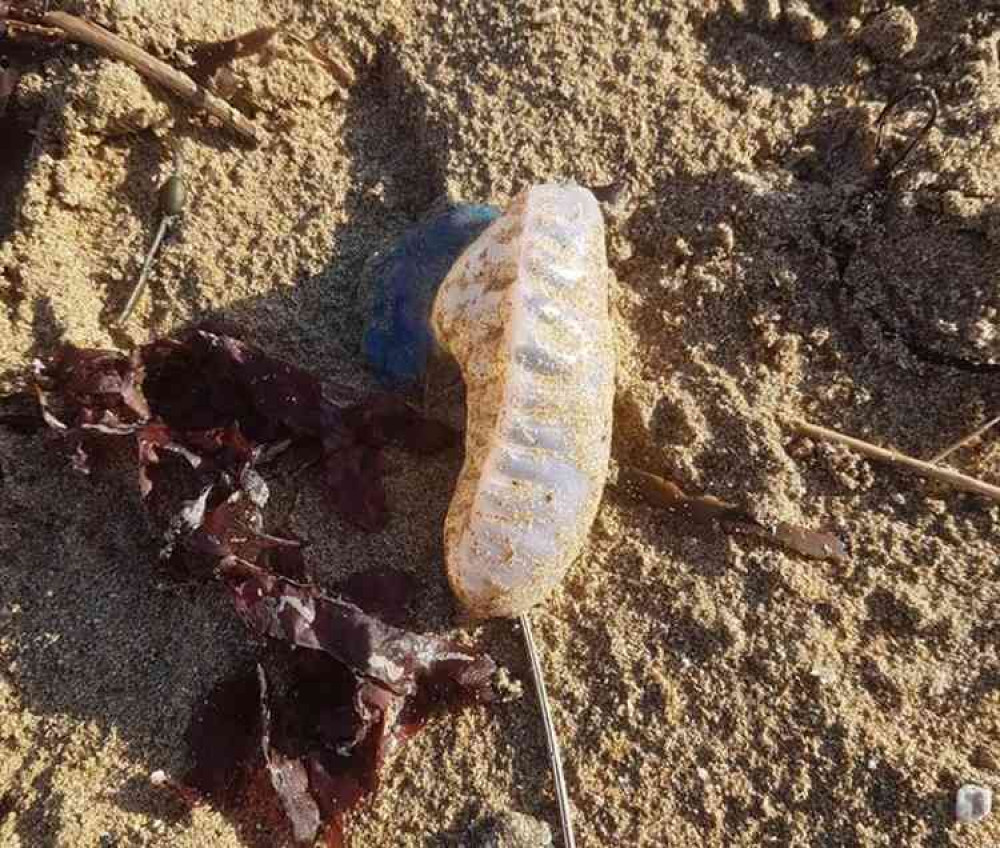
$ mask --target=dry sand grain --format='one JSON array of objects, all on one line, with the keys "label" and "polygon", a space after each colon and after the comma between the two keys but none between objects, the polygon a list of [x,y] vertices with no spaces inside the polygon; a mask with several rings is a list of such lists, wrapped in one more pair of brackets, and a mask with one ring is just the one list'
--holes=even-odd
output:
[{"label": "dry sand grain", "polygon": [[[587,552],[537,620],[583,846],[993,846],[1000,843],[1000,816],[963,828],[953,824],[953,795],[962,783],[1000,784],[1000,508],[871,464],[838,447],[789,438],[776,422],[799,416],[928,458],[1000,409],[1000,127],[999,8],[994,1],[894,3],[897,28],[876,42],[871,15],[887,5],[855,0],[797,2],[789,19],[775,0],[425,2],[83,0],[70,4],[182,68],[192,42],[233,35],[286,17],[352,62],[360,81],[346,94],[302,48],[286,40],[231,69],[265,140],[247,149],[123,67],[77,47],[58,52],[23,79],[16,111],[40,120],[23,187],[0,203],[0,371],[8,382],[61,339],[84,345],[127,345],[213,315],[238,321],[251,339],[332,379],[363,386],[356,304],[367,257],[445,195],[502,202],[529,182],[566,177],[594,186],[625,178],[631,203],[610,225],[621,370],[615,457],[675,477],[685,488],[748,504],[762,517],[836,527],[852,541],[847,566],[808,562],[750,540],[704,534],[608,491]],[[202,591],[160,586],[128,472],[77,479],[39,438],[0,432],[0,846],[241,845],[232,825],[208,808],[185,817],[146,780],[152,769],[183,770],[182,733],[193,703],[245,656],[245,641],[226,604]],[[463,830],[479,800],[555,819],[543,739],[531,698],[434,724],[391,761],[379,798],[351,821],[352,846],[436,846]],[[324,581],[379,563],[411,569],[426,583],[422,617],[430,629],[453,627],[439,533],[460,456],[421,462],[393,454],[390,493],[396,516],[387,532],[363,537],[327,517],[308,487],[296,519]],[[178,142],[186,164],[191,210],[157,262],[148,295],[123,333],[107,327],[130,290],[155,223],[155,190],[170,168],[169,142]],[[916,83],[934,87],[942,103],[938,123],[888,183],[876,184],[875,119],[888,100]],[[1000,484],[1000,443],[994,434],[948,458],[963,471]],[[470,631],[519,677],[528,671],[512,626],[500,621]],[[915,108],[887,133],[890,151],[923,115]]]}]

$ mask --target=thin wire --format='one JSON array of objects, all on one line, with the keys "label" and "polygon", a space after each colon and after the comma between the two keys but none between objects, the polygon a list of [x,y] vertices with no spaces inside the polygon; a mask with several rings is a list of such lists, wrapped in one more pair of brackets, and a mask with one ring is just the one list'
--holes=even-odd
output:
[{"label": "thin wire", "polygon": [[531,666],[534,683],[545,730],[546,740],[556,791],[563,837],[564,848],[577,848],[572,827],[571,813],[563,769],[560,749],[550,711],[548,699],[540,662],[528,614],[524,612],[519,619]]}]

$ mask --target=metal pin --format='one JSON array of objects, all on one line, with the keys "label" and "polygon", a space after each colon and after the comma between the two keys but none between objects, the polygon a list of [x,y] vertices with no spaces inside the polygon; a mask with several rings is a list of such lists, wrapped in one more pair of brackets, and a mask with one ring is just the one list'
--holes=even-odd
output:
[{"label": "metal pin", "polygon": [[181,177],[182,164],[179,150],[174,148],[174,171],[160,189],[158,202],[161,218],[154,240],[146,256],[139,278],[118,318],[118,324],[124,324],[131,314],[144,290],[153,261],[168,228],[183,212],[186,199],[186,189]]},{"label": "metal pin", "polygon": [[525,613],[518,617],[531,666],[534,683],[545,730],[546,739],[555,786],[560,818],[564,848],[577,848],[572,825],[571,812],[559,744],[551,714],[539,656],[533,636],[529,615]]}]

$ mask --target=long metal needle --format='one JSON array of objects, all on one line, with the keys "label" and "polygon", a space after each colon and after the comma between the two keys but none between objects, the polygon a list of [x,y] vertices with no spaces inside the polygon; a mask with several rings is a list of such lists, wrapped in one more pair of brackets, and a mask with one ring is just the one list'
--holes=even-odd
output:
[{"label": "long metal needle", "polygon": [[576,844],[573,831],[569,799],[564,774],[560,749],[551,714],[539,656],[536,647],[528,613],[518,616],[530,661],[534,683],[545,730],[548,751],[555,784],[563,838],[564,848],[575,848]]},{"label": "long metal needle", "polygon": [[118,324],[124,324],[132,312],[144,289],[155,255],[174,216],[163,215],[153,242],[146,256],[139,278],[118,318]]}]

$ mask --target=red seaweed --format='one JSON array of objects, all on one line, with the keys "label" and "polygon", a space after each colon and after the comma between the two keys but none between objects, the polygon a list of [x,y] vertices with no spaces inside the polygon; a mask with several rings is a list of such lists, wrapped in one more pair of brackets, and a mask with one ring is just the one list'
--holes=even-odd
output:
[{"label": "red seaweed", "polygon": [[440,709],[492,699],[492,658],[435,636],[414,633],[400,626],[414,591],[413,582],[393,572],[354,576],[331,594],[310,583],[301,540],[286,528],[266,529],[270,490],[265,475],[272,459],[289,449],[321,458],[331,505],[349,522],[370,530],[381,527],[389,515],[382,480],[382,448],[392,443],[419,454],[435,453],[458,442],[455,431],[427,419],[401,399],[381,394],[351,403],[330,401],[319,378],[226,334],[202,326],[176,339],[155,340],[132,354],[67,346],[36,366],[34,426],[21,395],[0,407],[0,423],[23,431],[45,426],[65,440],[74,465],[85,472],[104,455],[89,452],[95,437],[135,447],[138,492],[161,541],[160,562],[176,578],[223,585],[252,636],[267,643],[270,671],[262,665],[221,682],[194,714],[186,736],[193,766],[181,783],[167,782],[186,803],[209,802],[231,815],[252,844],[274,845],[280,836],[305,845],[322,836],[328,846],[341,845],[344,814],[378,786],[378,772],[388,754]]}]

